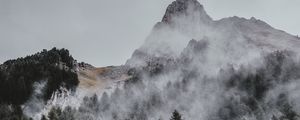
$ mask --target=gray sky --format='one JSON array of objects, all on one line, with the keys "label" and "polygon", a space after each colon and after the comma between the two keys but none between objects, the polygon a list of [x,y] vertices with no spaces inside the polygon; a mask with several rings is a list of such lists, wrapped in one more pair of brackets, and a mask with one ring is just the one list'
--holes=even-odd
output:
[{"label": "gray sky", "polygon": [[[68,48],[75,59],[89,63],[96,66],[121,65],[131,56],[132,52],[142,44],[156,22],[160,21],[168,4],[174,0],[25,0],[0,0],[0,61],[1,63],[7,60],[28,55],[40,51],[45,48],[49,49],[55,46],[59,48]],[[200,0],[208,13],[213,19],[219,19],[225,17],[237,15],[237,16],[249,18],[252,16],[265,21],[274,27],[285,31],[294,35],[300,34],[300,6],[300,0]]]}]

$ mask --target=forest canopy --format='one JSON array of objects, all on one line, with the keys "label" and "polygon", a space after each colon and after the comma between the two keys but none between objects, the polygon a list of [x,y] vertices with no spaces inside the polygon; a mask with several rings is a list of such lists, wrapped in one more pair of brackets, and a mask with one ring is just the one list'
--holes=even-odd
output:
[{"label": "forest canopy", "polygon": [[50,50],[44,50],[36,54],[12,60],[9,60],[0,65],[0,104],[9,104],[20,105],[26,102],[31,96],[33,92],[34,88],[33,84],[37,82],[47,82],[43,90],[43,99],[48,100],[55,91],[62,87],[73,90],[75,89],[79,82],[74,68],[76,62],[67,49],[61,49],[53,48]]}]

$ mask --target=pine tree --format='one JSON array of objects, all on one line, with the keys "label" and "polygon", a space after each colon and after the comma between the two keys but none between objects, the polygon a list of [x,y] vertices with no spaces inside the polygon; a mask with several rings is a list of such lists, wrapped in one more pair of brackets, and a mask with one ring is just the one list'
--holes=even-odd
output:
[{"label": "pine tree", "polygon": [[100,109],[101,111],[105,111],[109,109],[110,105],[109,103],[110,101],[107,93],[105,92],[104,92],[101,98],[100,103]]},{"label": "pine tree", "polygon": [[60,120],[60,119],[62,112],[60,108],[58,107],[53,107],[48,114],[48,116],[49,120]]},{"label": "pine tree", "polygon": [[63,120],[75,120],[75,111],[76,113],[75,109],[71,108],[73,107],[68,106],[66,107],[65,108],[62,113],[60,119]]},{"label": "pine tree", "polygon": [[46,120],[48,119],[44,116],[46,115],[42,115],[42,116],[41,120]]},{"label": "pine tree", "polygon": [[176,109],[172,114],[171,119],[169,120],[183,120],[181,115]]}]

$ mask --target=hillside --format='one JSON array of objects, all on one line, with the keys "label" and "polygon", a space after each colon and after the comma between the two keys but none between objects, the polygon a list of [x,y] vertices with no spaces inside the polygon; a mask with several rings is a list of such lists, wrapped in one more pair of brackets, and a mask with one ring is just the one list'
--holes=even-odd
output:
[{"label": "hillside", "polygon": [[[60,89],[60,87],[64,87],[69,90],[75,91],[79,81],[78,80],[77,75],[74,69],[75,61],[66,49],[58,49],[54,48],[48,51],[47,50],[25,57],[7,61],[0,65],[0,103],[2,107],[6,108],[6,106],[16,106],[11,108],[11,113],[4,113],[1,115],[1,119],[11,119],[15,116],[6,114],[14,114],[15,109],[21,109],[19,106],[29,101],[35,93],[33,92],[37,89],[35,84],[43,84],[42,93],[38,97],[40,101],[48,101],[54,92]],[[18,110],[19,113],[15,113],[19,115],[22,114],[22,110]],[[7,109],[1,109],[5,111]]]}]

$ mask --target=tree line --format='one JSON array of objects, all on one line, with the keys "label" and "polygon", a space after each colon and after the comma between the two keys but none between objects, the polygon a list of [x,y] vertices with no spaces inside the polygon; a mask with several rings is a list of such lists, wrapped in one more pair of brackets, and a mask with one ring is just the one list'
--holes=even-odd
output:
[{"label": "tree line", "polygon": [[58,90],[60,87],[64,87],[70,90],[75,90],[75,89],[79,82],[75,70],[75,64],[76,62],[67,49],[60,49],[54,48],[50,50],[44,50],[36,54],[20,58],[7,61],[0,65],[0,104],[4,110],[4,112],[0,113],[0,119],[5,119],[5,117],[14,116],[10,114],[17,114],[21,120],[20,114],[22,113],[22,109],[20,112],[20,105],[24,104],[31,96],[34,91],[34,83],[39,82],[46,81],[46,85],[43,89],[43,100],[48,100],[54,92]]}]

